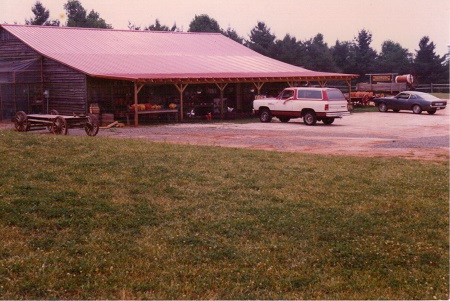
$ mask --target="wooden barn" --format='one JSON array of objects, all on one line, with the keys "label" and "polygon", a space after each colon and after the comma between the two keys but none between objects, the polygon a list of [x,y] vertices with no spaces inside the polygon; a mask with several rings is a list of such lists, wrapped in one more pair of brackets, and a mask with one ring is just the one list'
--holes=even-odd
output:
[{"label": "wooden barn", "polygon": [[309,82],[324,86],[329,81],[345,81],[350,88],[350,82],[356,75],[312,71],[265,57],[219,34],[213,33],[158,32],[146,31],[116,30],[14,25],[1,24],[0,29],[0,120],[10,120],[19,109],[28,113],[45,113],[52,109],[58,110],[61,114],[88,113],[97,107],[103,113],[112,114],[117,119],[124,119],[128,114],[137,126],[139,114],[149,111],[164,113],[166,109],[176,109],[181,120],[195,109],[223,115],[224,107],[232,107],[238,112],[251,111],[251,103],[266,83],[286,83],[290,85]]}]

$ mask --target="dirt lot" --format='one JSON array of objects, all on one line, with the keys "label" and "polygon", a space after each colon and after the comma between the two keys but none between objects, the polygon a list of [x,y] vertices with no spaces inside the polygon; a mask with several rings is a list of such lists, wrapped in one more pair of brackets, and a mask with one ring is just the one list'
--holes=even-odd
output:
[{"label": "dirt lot", "polygon": [[[206,145],[278,151],[339,155],[364,156],[385,156],[424,160],[449,160],[449,108],[432,115],[425,113],[416,116],[410,112],[390,113],[371,112],[367,113],[354,113],[350,116],[338,119],[331,125],[324,125],[320,122],[315,126],[306,126],[301,119],[292,120],[288,123],[282,123],[275,119],[270,123],[261,123],[256,118],[254,123],[241,124],[232,122],[226,123],[182,123],[166,125],[157,125],[117,128],[100,130],[98,136],[106,136],[114,138],[131,138],[152,141],[196,145]],[[82,130],[71,129],[68,135],[85,135]],[[31,132],[28,134],[36,134],[39,132]]]}]

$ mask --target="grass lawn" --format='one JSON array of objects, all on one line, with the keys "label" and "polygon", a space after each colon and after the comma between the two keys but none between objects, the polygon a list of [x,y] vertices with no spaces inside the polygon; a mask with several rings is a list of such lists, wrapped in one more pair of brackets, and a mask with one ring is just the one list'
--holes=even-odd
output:
[{"label": "grass lawn", "polygon": [[449,299],[449,162],[421,162],[402,159],[338,157],[212,147],[188,146],[84,136],[61,136],[3,130],[0,135],[0,288],[2,299],[330,299]]}]

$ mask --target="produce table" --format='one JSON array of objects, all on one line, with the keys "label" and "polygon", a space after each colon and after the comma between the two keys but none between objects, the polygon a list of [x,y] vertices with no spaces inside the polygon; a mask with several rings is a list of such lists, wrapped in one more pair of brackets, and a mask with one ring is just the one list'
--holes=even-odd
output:
[{"label": "produce table", "polygon": [[[173,114],[173,115],[175,122],[178,122],[178,110],[176,109],[165,109],[163,110],[151,110],[137,111],[138,115],[153,114],[159,114],[157,115],[165,114],[169,116]],[[130,125],[130,117],[135,115],[135,111],[127,111],[126,113],[127,125]]]}]

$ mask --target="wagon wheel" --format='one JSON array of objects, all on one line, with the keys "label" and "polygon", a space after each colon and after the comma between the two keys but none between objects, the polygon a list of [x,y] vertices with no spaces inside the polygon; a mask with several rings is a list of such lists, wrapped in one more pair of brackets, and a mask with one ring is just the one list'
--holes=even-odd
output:
[{"label": "wagon wheel", "polygon": [[[59,115],[59,112],[56,110],[52,109],[49,113],[51,115]],[[53,133],[53,125],[47,125],[47,129],[51,132]]]},{"label": "wagon wheel", "polygon": [[68,131],[67,122],[64,117],[60,116],[57,116],[54,121],[52,127],[52,132],[55,134],[62,134],[67,135]]},{"label": "wagon wheel", "polygon": [[85,130],[87,134],[87,135],[92,136],[98,135],[97,134],[99,130],[99,123],[97,117],[93,115],[90,115],[87,117],[88,121],[85,126]]},{"label": "wagon wheel", "polygon": [[20,132],[23,132],[28,131],[29,127],[28,119],[26,113],[23,111],[18,111],[15,115],[13,119],[15,125],[15,129]]}]

